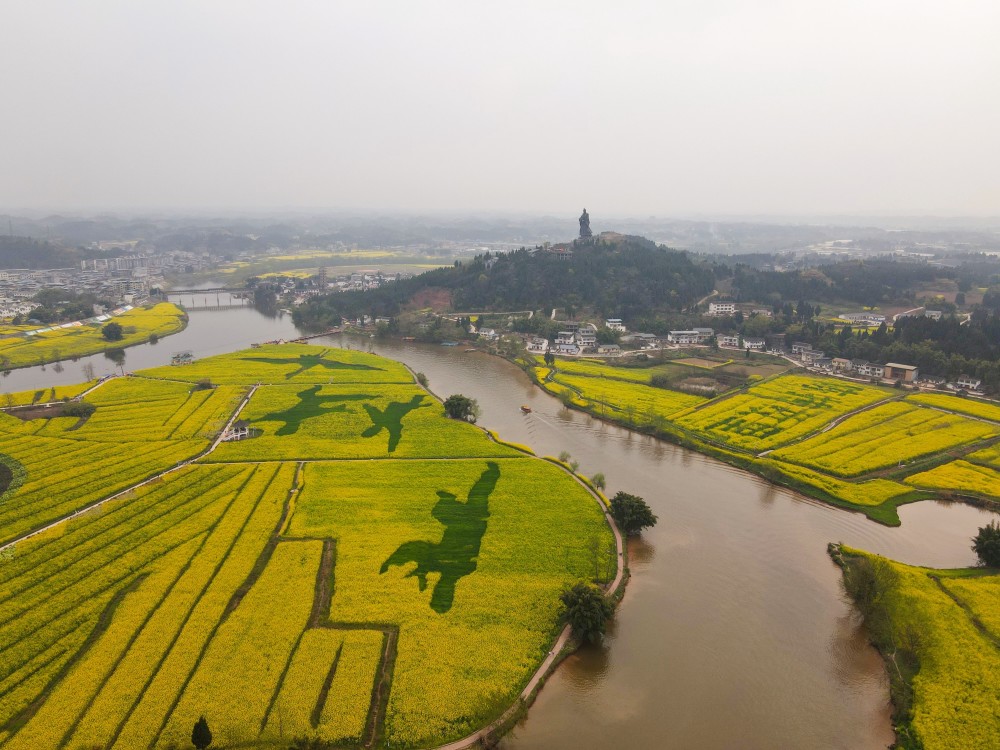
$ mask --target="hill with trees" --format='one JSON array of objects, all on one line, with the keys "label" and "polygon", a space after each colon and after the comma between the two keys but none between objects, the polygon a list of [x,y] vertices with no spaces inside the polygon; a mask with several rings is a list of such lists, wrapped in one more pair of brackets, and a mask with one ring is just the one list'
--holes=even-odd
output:
[{"label": "hill with trees", "polygon": [[363,315],[395,317],[423,292],[446,292],[454,311],[499,311],[565,308],[571,314],[586,310],[601,316],[612,316],[630,320],[658,311],[676,312],[692,305],[713,289],[714,275],[710,264],[695,261],[689,254],[662,246],[644,238],[606,233],[594,239],[551,248],[524,248],[505,254],[486,253],[468,261],[365,292],[337,293],[314,298],[295,310],[295,323],[315,329],[339,323],[341,319]]},{"label": "hill with trees", "polygon": [[13,236],[0,236],[0,268],[20,268],[29,269],[62,268],[77,265],[82,255],[75,249],[66,248],[52,243],[27,237]]}]

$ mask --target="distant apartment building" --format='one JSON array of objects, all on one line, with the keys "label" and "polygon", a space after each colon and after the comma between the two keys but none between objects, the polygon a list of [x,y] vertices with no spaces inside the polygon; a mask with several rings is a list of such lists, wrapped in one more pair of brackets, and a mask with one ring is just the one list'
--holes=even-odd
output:
[{"label": "distant apartment building", "polygon": [[734,315],[736,311],[736,302],[710,302],[708,313],[711,316],[715,316]]},{"label": "distant apartment building", "polygon": [[606,320],[605,323],[607,328],[613,331],[623,333],[627,330],[621,319],[612,318]]},{"label": "distant apartment building", "polygon": [[718,344],[723,347],[739,348],[740,344],[740,337],[737,335],[721,335],[717,337]]}]

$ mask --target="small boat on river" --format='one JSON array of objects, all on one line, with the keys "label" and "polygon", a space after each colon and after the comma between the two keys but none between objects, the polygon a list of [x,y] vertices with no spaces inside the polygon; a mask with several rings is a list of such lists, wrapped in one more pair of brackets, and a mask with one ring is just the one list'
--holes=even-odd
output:
[{"label": "small boat on river", "polygon": [[520,408],[523,413],[527,414],[532,412],[532,408],[526,405],[522,405]]}]

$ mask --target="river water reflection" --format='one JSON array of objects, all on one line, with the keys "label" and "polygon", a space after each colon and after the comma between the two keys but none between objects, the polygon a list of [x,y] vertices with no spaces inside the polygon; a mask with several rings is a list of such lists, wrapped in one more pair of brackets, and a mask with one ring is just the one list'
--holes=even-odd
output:
[{"label": "river water reflection", "polygon": [[[630,545],[632,579],[604,645],[572,655],[549,680],[525,720],[502,743],[507,750],[617,748],[837,748],[856,750],[885,748],[892,740],[884,669],[841,598],[839,572],[826,555],[826,543],[838,540],[907,562],[943,567],[973,564],[969,538],[993,516],[971,506],[922,503],[901,508],[902,527],[889,529],[854,514],[805,499],[710,458],[630,432],[563,408],[560,402],[534,386],[519,369],[497,358],[452,348],[336,336],[314,342],[375,350],[428,375],[431,389],[443,397],[459,391],[478,400],[483,410],[480,423],[547,456],[569,450],[584,474],[605,473],[610,491],[624,490],[646,497],[661,522]],[[250,308],[192,313],[188,330],[156,344],[128,349],[126,370],[165,364],[173,351],[190,349],[197,357],[243,348],[252,342],[296,336],[289,318],[266,318]],[[14,371],[0,386],[12,391],[80,380],[80,364],[66,363],[64,373],[37,369]],[[521,414],[520,404],[531,405],[531,414]]]}]

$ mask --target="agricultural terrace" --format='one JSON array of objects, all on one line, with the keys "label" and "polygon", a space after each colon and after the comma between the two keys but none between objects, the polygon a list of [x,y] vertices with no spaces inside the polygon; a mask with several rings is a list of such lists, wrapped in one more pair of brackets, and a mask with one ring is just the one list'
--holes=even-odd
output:
[{"label": "agricultural terrace", "polygon": [[822,428],[838,417],[889,397],[892,393],[878,388],[833,379],[796,375],[787,375],[753,385],[747,392],[716,400],[703,407],[678,418],[677,423],[682,427],[715,441],[754,452],[770,449],[803,437]]},{"label": "agricultural terrace", "polygon": [[[903,396],[899,391],[828,378],[786,374],[753,385],[744,392],[709,400],[618,378],[617,373],[645,372],[591,362],[559,362],[556,369],[535,367],[536,377],[545,389],[577,407],[630,425],[643,424],[682,442],[821,500],[861,511],[877,521],[898,525],[897,505],[957,491],[995,499],[1000,496],[992,468],[1000,468],[1000,422],[986,421],[998,407],[943,394]],[[943,453],[969,460],[948,463],[927,472]],[[657,364],[656,369],[678,367]]]},{"label": "agricultural terrace", "polygon": [[885,479],[873,479],[861,482],[849,482],[797,465],[767,459],[759,460],[759,465],[779,474],[779,477],[774,477],[773,472],[768,474],[773,478],[781,478],[788,484],[804,490],[808,494],[821,493],[827,499],[857,506],[878,506],[908,497],[914,500],[912,488],[898,482]]},{"label": "agricultural terrace", "polygon": [[1000,425],[971,419],[953,414],[900,402],[892,402],[858,414],[847,419],[828,432],[792,446],[775,451],[772,457],[815,468],[840,476],[852,477],[926,456],[933,455],[1000,435]]},{"label": "agricultural terrace", "polygon": [[648,367],[629,367],[617,366],[597,360],[567,360],[561,359],[556,362],[556,372],[565,375],[576,375],[624,380],[644,384],[649,384],[652,377],[658,374],[669,374],[677,368],[669,364],[661,364]]},{"label": "agricultural terrace", "polygon": [[[29,336],[26,332],[12,331],[9,335],[5,334],[6,327],[0,327],[0,369],[14,369],[90,355],[114,348],[126,347],[147,342],[151,335],[162,337],[178,332],[184,328],[187,320],[183,310],[171,303],[159,303],[147,308],[135,308],[104,322],[56,327],[48,331]],[[123,327],[123,339],[111,342],[105,339],[101,329],[109,322],[115,322]]]},{"label": "agricultural terrace", "polygon": [[971,461],[992,466],[994,468],[1000,469],[1000,443],[999,443],[970,454],[966,458]]},{"label": "agricultural terrace", "polygon": [[924,405],[956,412],[974,417],[1000,422],[1000,405],[945,394],[929,393],[920,393],[908,397],[907,400]]},{"label": "agricultural terrace", "polygon": [[[916,653],[916,666],[902,671],[912,685],[912,704],[909,716],[904,718],[905,735],[914,739],[907,746],[952,750],[995,747],[1000,733],[1000,692],[997,688],[997,676],[1000,672],[1000,578],[980,569],[947,571],[913,567],[885,560],[895,575],[882,598],[890,619],[891,636],[897,647]],[[844,548],[844,553],[879,559],[874,555]],[[897,653],[894,664],[904,664],[909,660]],[[895,669],[891,661],[887,669]]]},{"label": "agricultural terrace", "polygon": [[110,379],[86,395],[83,401],[96,407],[89,417],[61,416],[60,406],[44,407],[0,413],[0,460],[10,465],[21,479],[18,491],[0,502],[0,543],[52,522],[204,452],[234,411],[247,388],[234,386],[200,390],[187,383],[163,382],[131,377]]},{"label": "agricultural terrace", "polygon": [[[439,403],[411,383],[392,383],[408,371],[385,359],[337,350],[288,346],[228,355],[155,373],[227,381],[214,388],[142,375],[108,381],[85,397],[97,409],[85,421],[58,416],[21,421],[3,414],[2,426],[19,434],[3,443],[0,465],[0,510],[5,528],[30,509],[24,531],[54,517],[22,499],[26,491],[46,503],[44,467],[70,456],[74,489],[55,483],[58,513],[105,498],[111,489],[93,489],[108,475],[124,481],[113,456],[142,456],[163,470],[173,463],[149,448],[162,443],[186,447],[204,436],[217,412],[228,425],[252,383],[264,382],[242,413],[259,436],[219,446],[233,451],[226,463],[214,462],[215,451],[22,542],[0,557],[0,748],[166,748],[187,746],[195,719],[205,714],[218,746],[288,747],[295,740],[311,739],[343,746],[423,747],[468,735],[496,718],[512,704],[550,648],[559,623],[560,591],[579,580],[603,582],[614,578],[618,563],[613,536],[596,499],[562,468],[494,443],[482,430],[445,420]],[[340,460],[279,461],[281,455],[305,456],[326,434],[333,437],[319,452]],[[463,456],[441,461],[416,457],[448,446],[460,446]],[[265,447],[263,460],[237,458],[259,440]],[[379,458],[354,461],[343,456],[375,450]],[[352,377],[352,385],[328,385],[330,377]],[[111,440],[117,433],[136,439],[124,446]],[[238,383],[243,364],[253,371]]]},{"label": "agricultural terrace", "polygon": [[961,460],[956,460],[928,471],[909,476],[905,481],[913,486],[972,494],[1000,500],[1000,472],[990,467],[977,465]]},{"label": "agricultural terrace", "polygon": [[29,391],[14,393],[7,393],[0,395],[0,408],[7,408],[15,406],[25,406],[55,402],[75,398],[94,386],[97,381],[91,381],[86,383],[66,386],[56,386]]},{"label": "agricultural terrace", "polygon": [[695,406],[704,401],[702,397],[636,383],[581,376],[566,375],[556,372],[555,382],[579,393],[581,400],[592,402],[600,412],[602,406],[621,413],[631,422],[640,421],[653,423],[657,418],[665,418],[680,411]]}]

